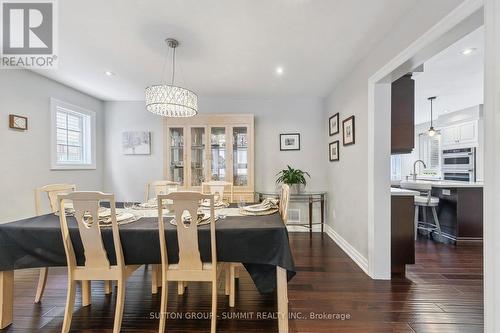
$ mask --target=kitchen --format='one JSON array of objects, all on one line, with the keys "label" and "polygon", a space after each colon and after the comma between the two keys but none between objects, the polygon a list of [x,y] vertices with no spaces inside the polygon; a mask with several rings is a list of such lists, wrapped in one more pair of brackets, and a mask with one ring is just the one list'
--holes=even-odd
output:
[{"label": "kitchen", "polygon": [[393,82],[391,110],[392,118],[391,185],[392,207],[392,274],[405,274],[405,265],[415,263],[415,242],[434,242],[456,247],[467,245],[482,245],[483,231],[484,141],[483,96],[483,72],[484,28],[479,28],[427,61],[424,65]]}]

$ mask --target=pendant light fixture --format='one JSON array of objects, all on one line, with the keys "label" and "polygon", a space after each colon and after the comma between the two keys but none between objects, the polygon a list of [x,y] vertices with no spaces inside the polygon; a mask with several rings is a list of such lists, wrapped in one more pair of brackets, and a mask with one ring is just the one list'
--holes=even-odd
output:
[{"label": "pendant light fixture", "polygon": [[431,137],[435,136],[437,132],[436,131],[433,126],[433,100],[437,99],[436,98],[436,96],[432,96],[434,97],[429,97],[428,99],[430,102],[430,112],[431,110],[430,116],[431,114],[430,121],[430,127],[428,131],[428,135]]},{"label": "pendant light fixture", "polygon": [[164,41],[173,50],[172,61],[172,75],[170,84],[161,84],[149,86],[145,89],[146,109],[151,112],[166,117],[190,117],[198,114],[197,95],[192,91],[175,85],[175,53],[176,49],[179,45],[179,41],[169,38]]}]

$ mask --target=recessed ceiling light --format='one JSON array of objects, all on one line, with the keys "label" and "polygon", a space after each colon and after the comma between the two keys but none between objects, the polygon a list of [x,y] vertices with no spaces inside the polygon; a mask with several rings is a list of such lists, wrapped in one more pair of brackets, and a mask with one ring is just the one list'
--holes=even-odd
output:
[{"label": "recessed ceiling light", "polygon": [[473,53],[473,52],[477,50],[474,48],[467,48],[461,51],[462,56],[463,55],[469,55]]},{"label": "recessed ceiling light", "polygon": [[280,66],[278,66],[277,68],[276,66],[275,73],[278,75],[282,75],[284,72],[284,68]]},{"label": "recessed ceiling light", "polygon": [[115,76],[115,73],[111,71],[105,71],[105,75],[109,77]]}]

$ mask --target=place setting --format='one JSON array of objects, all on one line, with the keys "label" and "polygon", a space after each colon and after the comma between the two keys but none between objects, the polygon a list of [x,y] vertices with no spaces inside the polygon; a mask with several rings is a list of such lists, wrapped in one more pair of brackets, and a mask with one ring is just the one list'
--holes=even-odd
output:
[{"label": "place setting", "polygon": [[279,209],[278,207],[279,199],[271,198],[266,198],[260,203],[246,206],[244,202],[239,203],[238,211],[241,215],[256,216],[269,215],[277,213]]},{"label": "place setting", "polygon": [[[118,225],[128,224],[139,220],[142,216],[129,211],[132,207],[133,203],[124,203],[124,209],[116,209],[116,220]],[[110,227],[112,224],[111,209],[106,207],[100,207],[98,211],[99,219],[99,226],[104,227]],[[66,217],[67,216],[75,217],[75,210],[72,202],[65,202],[64,207]],[[90,219],[91,221],[92,215],[88,212],[86,212],[82,215],[87,224],[91,224]],[[59,211],[55,211],[53,215],[59,216]]]}]

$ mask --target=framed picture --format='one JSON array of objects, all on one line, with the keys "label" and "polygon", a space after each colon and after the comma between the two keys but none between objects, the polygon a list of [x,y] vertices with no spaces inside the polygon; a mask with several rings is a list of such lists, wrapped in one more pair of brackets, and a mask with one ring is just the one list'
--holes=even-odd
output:
[{"label": "framed picture", "polygon": [[122,146],[123,154],[128,155],[151,155],[151,133],[146,131],[129,131],[122,133]]},{"label": "framed picture", "polygon": [[344,122],[343,123],[343,144],[344,146],[351,145],[355,143],[355,118],[356,117],[352,116],[342,121]]},{"label": "framed picture", "polygon": [[339,140],[337,140],[335,141],[330,143],[329,146],[329,160],[332,161],[339,161]]},{"label": "framed picture", "polygon": [[280,149],[281,151],[300,150],[300,134],[298,133],[288,133],[286,134],[280,134]]},{"label": "framed picture", "polygon": [[13,129],[22,130],[27,130],[28,128],[28,119],[27,117],[11,114],[9,116],[9,127]]},{"label": "framed picture", "polygon": [[339,113],[337,113],[335,114],[329,118],[329,135],[332,136],[339,133],[340,130],[339,125]]}]

